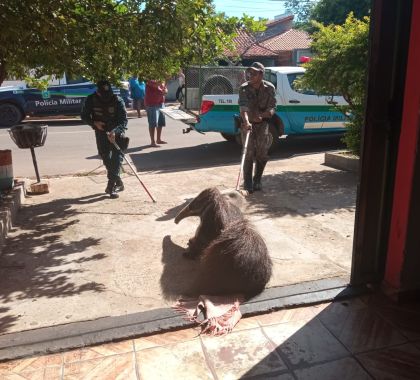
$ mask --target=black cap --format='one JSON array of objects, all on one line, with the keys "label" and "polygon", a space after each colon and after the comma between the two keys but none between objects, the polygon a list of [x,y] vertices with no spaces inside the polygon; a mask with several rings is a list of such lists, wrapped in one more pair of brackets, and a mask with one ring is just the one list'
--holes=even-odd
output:
[{"label": "black cap", "polygon": [[105,80],[101,80],[97,82],[97,92],[102,95],[107,95],[112,94],[112,87],[109,81]]},{"label": "black cap", "polygon": [[265,72],[265,68],[263,64],[259,62],[253,62],[250,67],[248,67],[247,71],[249,70],[253,70],[262,72],[263,73]]}]

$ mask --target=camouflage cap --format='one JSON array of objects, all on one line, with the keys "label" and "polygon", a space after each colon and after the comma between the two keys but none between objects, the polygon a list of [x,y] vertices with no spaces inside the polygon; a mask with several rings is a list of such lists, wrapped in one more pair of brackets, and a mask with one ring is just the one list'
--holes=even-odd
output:
[{"label": "camouflage cap", "polygon": [[265,72],[265,68],[263,64],[259,62],[253,62],[250,67],[248,67],[247,71],[252,70],[259,71],[263,73]]}]

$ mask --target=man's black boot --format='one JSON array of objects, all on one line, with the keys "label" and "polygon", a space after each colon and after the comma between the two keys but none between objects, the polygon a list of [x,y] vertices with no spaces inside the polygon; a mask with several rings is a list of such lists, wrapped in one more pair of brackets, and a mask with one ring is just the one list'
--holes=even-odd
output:
[{"label": "man's black boot", "polygon": [[106,193],[109,194],[111,199],[114,199],[119,197],[118,193],[116,191],[116,186],[114,181],[110,180],[109,179],[108,184],[105,190]]},{"label": "man's black boot", "polygon": [[124,185],[121,179],[122,178],[118,178],[115,183],[115,188],[116,192],[119,192],[124,191]]},{"label": "man's black boot", "polygon": [[253,191],[253,182],[252,177],[253,161],[251,160],[245,160],[244,164],[243,173],[244,185],[244,190],[248,192],[248,193],[252,193]]},{"label": "man's black boot", "polygon": [[261,181],[264,170],[267,162],[265,161],[256,161],[255,174],[253,180],[253,189],[254,191],[258,191],[262,190],[262,186]]}]

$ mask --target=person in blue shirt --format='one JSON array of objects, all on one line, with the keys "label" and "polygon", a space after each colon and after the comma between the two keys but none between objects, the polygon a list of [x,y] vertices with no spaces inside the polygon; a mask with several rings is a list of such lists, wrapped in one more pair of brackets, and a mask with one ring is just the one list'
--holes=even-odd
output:
[{"label": "person in blue shirt", "polygon": [[130,93],[130,94],[133,100],[133,109],[137,110],[137,115],[140,119],[141,117],[141,111],[142,107],[144,110],[145,84],[143,81],[139,81],[137,77],[138,76],[133,76],[129,79]]}]

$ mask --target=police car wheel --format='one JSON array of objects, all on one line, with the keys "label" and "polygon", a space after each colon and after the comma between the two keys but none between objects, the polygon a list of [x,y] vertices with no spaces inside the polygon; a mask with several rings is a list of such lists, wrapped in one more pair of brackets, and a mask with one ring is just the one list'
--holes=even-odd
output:
[{"label": "police car wheel", "polygon": [[221,133],[221,136],[226,140],[229,142],[236,142],[236,135]]},{"label": "police car wheel", "polygon": [[3,103],[5,104],[0,104],[0,125],[8,127],[11,126],[18,124],[23,118],[23,114],[21,110],[16,106],[12,104],[8,103]]},{"label": "police car wheel", "polygon": [[279,137],[279,133],[276,126],[270,123],[269,128],[270,147],[268,153],[270,154],[274,152],[277,148],[278,147],[280,142]]}]

